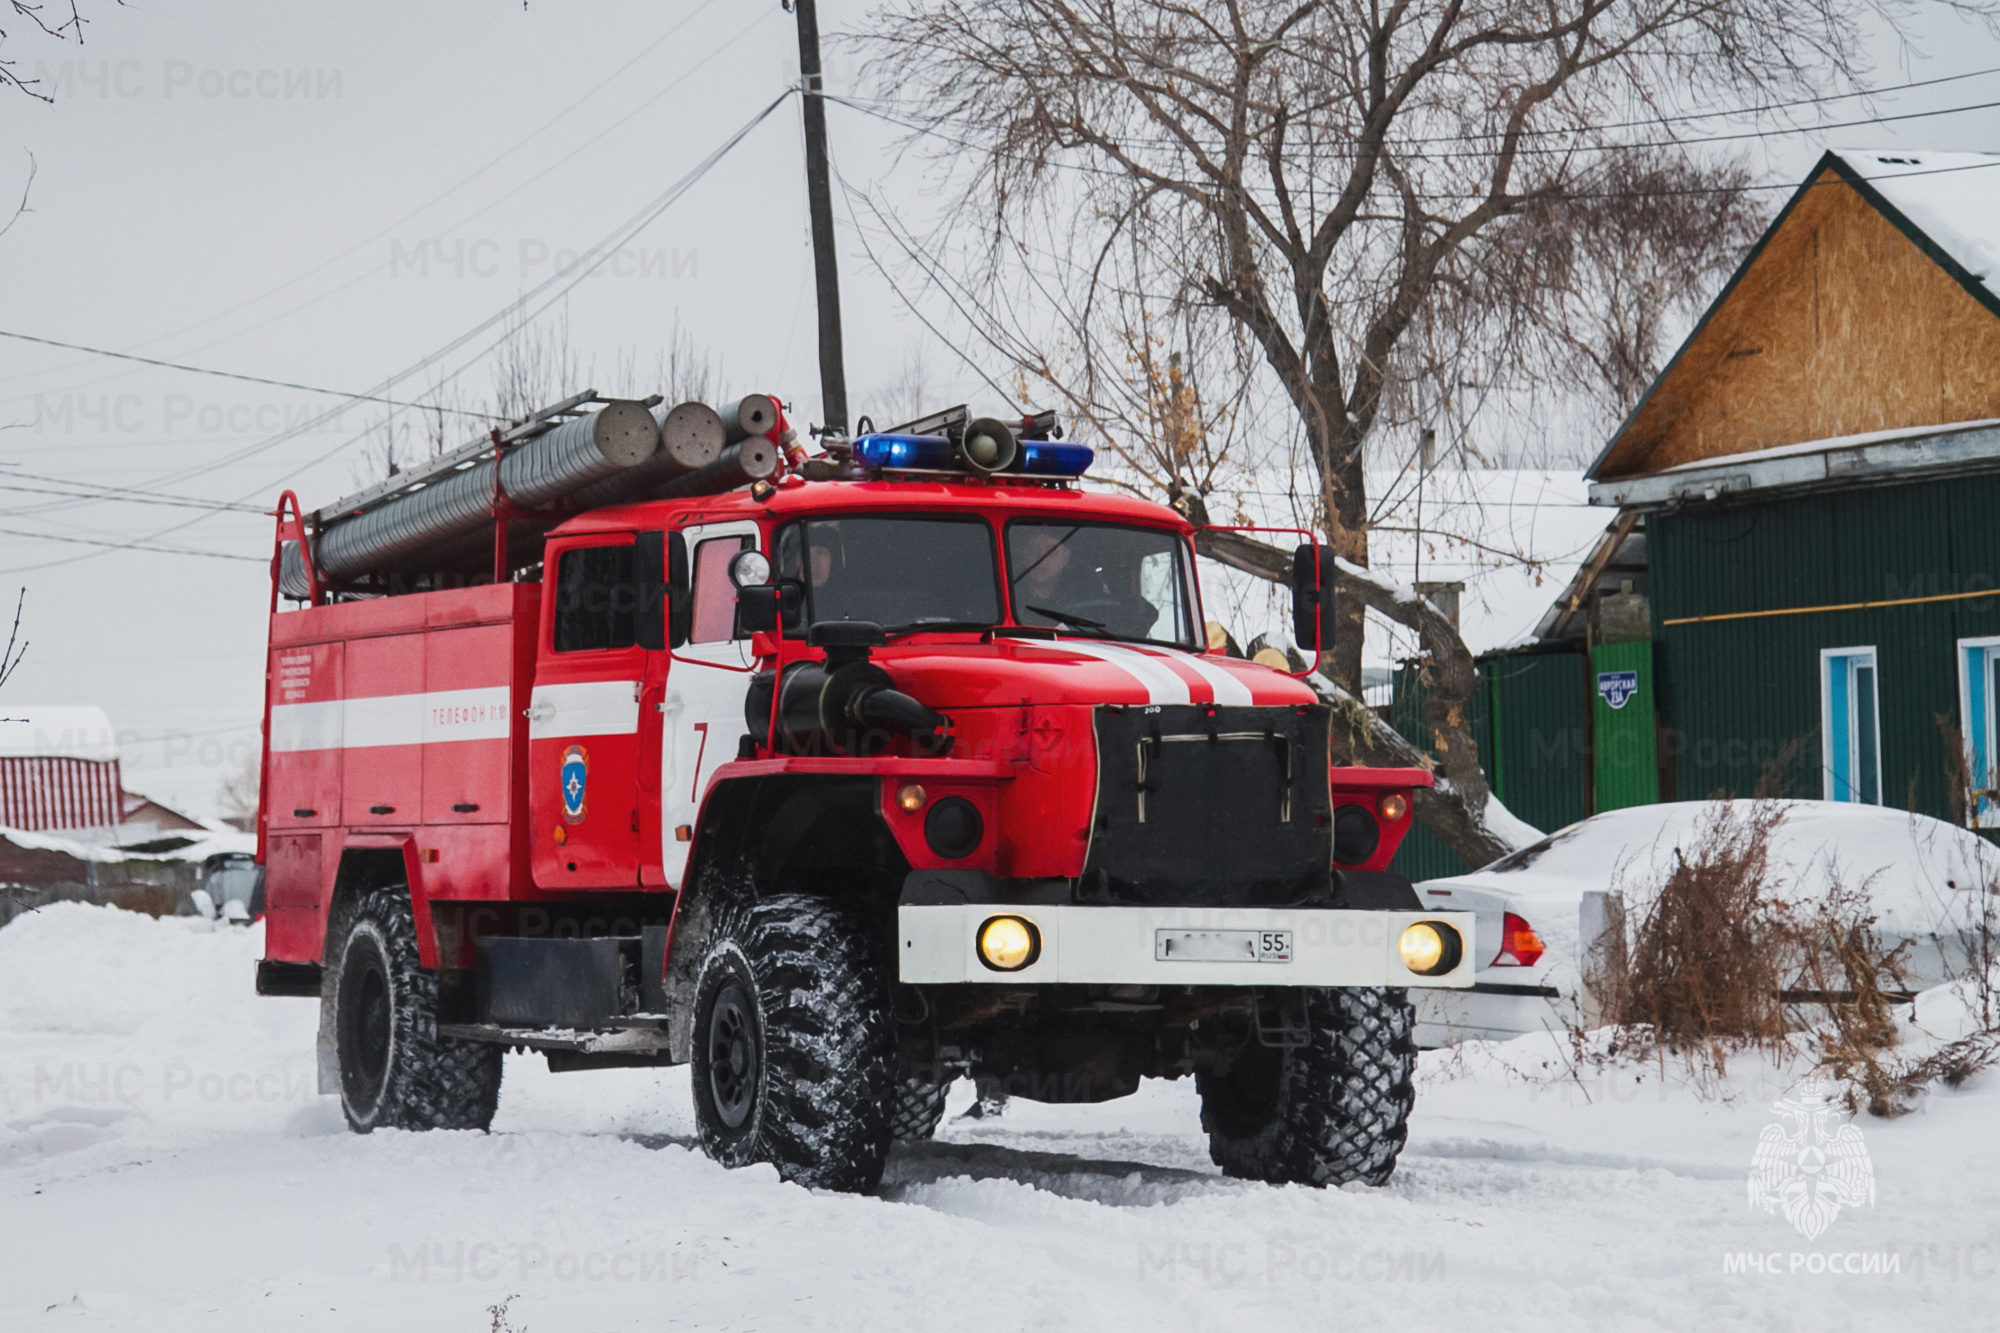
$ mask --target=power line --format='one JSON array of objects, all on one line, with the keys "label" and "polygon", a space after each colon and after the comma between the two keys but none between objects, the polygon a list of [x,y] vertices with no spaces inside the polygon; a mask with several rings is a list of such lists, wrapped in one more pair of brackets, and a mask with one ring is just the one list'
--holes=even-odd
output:
[{"label": "power line", "polygon": [[[382,228],[308,270],[282,282],[258,295],[199,320],[148,340],[140,345],[159,342],[197,329],[261,302],[314,276],[388,234],[395,228],[420,215],[457,192],[538,137],[603,90],[688,24],[712,7],[717,0],[705,1],[629,59],[625,64],[591,85],[588,91],[534,130],[424,203],[405,213]],[[264,326],[260,324],[218,340],[226,341]],[[378,271],[382,266],[378,265],[359,276],[364,278]],[[344,284],[323,295],[330,295],[352,284]],[[295,313],[302,305],[280,315]],[[695,62],[697,70],[706,60]]]},{"label": "power line", "polygon": [[0,337],[175,370],[338,397],[351,401],[362,401],[477,418],[486,421],[499,421],[504,419],[491,414],[396,399],[364,393],[356,393],[185,364],[66,342],[0,329]]},{"label": "power line", "polygon": [[[1808,181],[1802,185],[1786,183],[1648,190],[1566,191],[1559,196],[1566,201],[1625,198],[1656,198],[1789,191],[1818,186],[1822,182]],[[952,136],[922,124],[905,120],[835,95],[825,94],[828,100],[926,136],[981,154],[1024,161],[1033,160],[1021,154],[998,152],[985,145]],[[1889,178],[1898,180],[2000,167],[2000,155],[1993,155],[1991,161],[1897,173]],[[1045,161],[1040,164],[1081,174],[1132,180],[1132,174],[1121,168],[1107,168],[1067,162]],[[1487,194],[1456,194],[1419,191],[1419,199],[1453,202],[1484,202]]]},{"label": "power line", "polygon": [[[440,229],[439,234],[448,233],[473,221],[530,187],[547,176],[568,164],[569,160],[586,150],[652,106],[669,93],[695,74],[708,67],[713,60],[742,40],[761,22],[768,18],[768,12],[761,14],[692,64],[678,76],[670,80],[639,105],[609,124],[581,144],[569,150],[564,156],[548,166],[520,181],[505,192]],[[379,273],[393,264],[393,258],[364,271],[353,278],[246,328],[207,343],[194,350],[204,350],[238,338],[274,323],[348,289]],[[278,439],[268,442],[277,443],[337,418],[338,412],[324,414],[305,423],[295,430],[289,430]],[[407,215],[401,221],[414,216],[449,195],[453,191],[447,191]],[[352,253],[368,241],[364,241],[344,252],[311,272],[317,272],[346,255]],[[166,473],[159,479],[164,482],[182,479],[183,473]],[[336,446],[334,452],[347,447],[363,436],[353,436]],[[377,239],[398,224],[392,222],[388,227],[376,233],[370,240]],[[265,294],[270,295],[293,283],[289,282]],[[542,127],[546,128],[562,117],[558,115]],[[461,185],[480,173],[476,172],[465,178]],[[550,282],[563,275],[558,273],[551,276]],[[7,379],[20,377],[0,377],[0,383]],[[670,29],[666,36],[670,36],[677,29]],[[185,328],[199,327],[199,325],[190,325]],[[240,305],[230,310],[244,308]],[[255,304],[254,300],[243,304]],[[523,297],[519,300],[525,301],[527,297]],[[580,105],[581,98],[578,103],[571,106]],[[226,310],[223,314],[232,313]],[[233,460],[225,459],[225,463]],[[301,277],[312,275],[309,273]],[[212,318],[223,317],[219,315]]]},{"label": "power line", "polygon": [[229,503],[221,504],[189,498],[177,498],[121,492],[121,488],[108,488],[92,491],[26,486],[0,480],[0,491],[6,491],[83,499],[92,501],[143,504],[200,509],[205,511],[222,510],[249,513],[264,513],[260,507],[245,503]]},{"label": "power line", "polygon": [[[116,550],[191,556],[257,563],[268,566],[270,558],[148,544],[145,539],[130,541],[114,541],[5,528],[0,528],[0,535],[11,536],[62,543],[87,545]],[[18,572],[25,570],[49,567],[45,564],[20,567],[5,572]]]},{"label": "power line", "polygon": [[[397,381],[453,353],[495,325],[512,318],[524,327],[611,259],[618,248],[632,240],[697,183],[798,89],[789,87],[746,122],[684,176],[570,264],[496,313],[410,366],[384,380],[377,388],[387,391]],[[336,408],[221,459],[159,480],[185,480],[237,463],[308,431],[339,414]],[[511,332],[488,345],[434,384],[438,389],[458,376],[512,336]],[[196,524],[221,509],[212,506],[208,512],[146,535],[139,542],[152,542]],[[92,558],[86,555],[0,571],[16,573]],[[280,484],[319,458],[280,477]],[[530,301],[547,295],[533,310],[525,310]],[[237,498],[239,502],[266,488],[260,487]],[[23,533],[10,535],[43,536],[48,534]],[[118,547],[118,543],[85,543]]]},{"label": "power line", "polygon": [[[524,327],[606,263],[626,244],[653,222],[797,90],[788,88],[749,120],[678,181],[566,266],[493,314],[434,351],[382,381],[383,390],[445,358],[491,328],[513,318]],[[170,479],[184,479],[234,464],[305,432],[338,414],[336,410],[283,432],[218,461],[187,470]],[[511,332],[487,346],[454,371],[435,382],[432,388],[441,388],[512,336]],[[525,314],[528,303],[545,295],[549,298]]]},{"label": "power line", "polygon": [[[147,489],[109,485],[21,470],[20,465],[9,462],[0,462],[0,477],[9,480],[33,480],[60,486],[75,486],[106,494],[118,494],[138,498],[160,498],[157,492]],[[270,512],[264,505],[243,504],[245,510],[262,514]],[[194,499],[194,497],[164,497],[178,499]]]},{"label": "power line", "polygon": [[[1592,124],[1593,131],[1656,127],[1702,120],[1747,117],[1804,106],[1887,95],[1937,85],[2000,74],[2000,67],[1989,68],[1878,89],[1869,89],[1749,106]],[[1665,146],[1723,141],[1774,134],[1813,133],[1965,111],[1989,109],[1997,103],[1980,104],[1809,126],[1676,139],[1659,144],[1623,145],[1628,147]],[[1502,136],[1501,130],[1470,133],[1420,136],[1400,141],[1417,145],[1485,142]],[[1524,138],[1569,135],[1581,132],[1573,127],[1523,127],[1518,134]],[[852,99],[829,94],[821,94],[859,110],[868,110]],[[891,99],[862,99],[895,108],[898,104]],[[1516,152],[1560,152],[1568,149],[1521,149]],[[1126,140],[1142,146],[1158,141]],[[1491,152],[1463,156],[1489,156]]]}]

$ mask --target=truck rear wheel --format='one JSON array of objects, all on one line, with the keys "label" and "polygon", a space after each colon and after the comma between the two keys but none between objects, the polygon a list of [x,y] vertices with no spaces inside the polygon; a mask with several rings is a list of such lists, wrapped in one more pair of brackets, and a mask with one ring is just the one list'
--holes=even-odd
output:
[{"label": "truck rear wheel", "polygon": [[1226,1074],[1198,1074],[1197,1082],[1212,1159],[1230,1176],[1280,1183],[1339,1185],[1355,1181],[1377,1186],[1388,1181],[1407,1135],[1407,1120],[1414,1102],[1413,1010],[1405,991],[1382,989],[1309,990],[1304,996],[1307,1040],[1301,1045],[1277,1050],[1252,1041]]},{"label": "truck rear wheel", "polygon": [[437,977],[420,964],[407,890],[396,887],[369,892],[352,901],[333,930],[322,1003],[332,1007],[342,1107],[351,1129],[363,1134],[380,1127],[407,1129],[487,1129],[496,1111],[504,1051],[494,1045],[444,1039],[436,1036]]},{"label": "truck rear wheel", "polygon": [[705,1152],[727,1167],[770,1161],[785,1179],[818,1188],[864,1193],[879,1182],[889,1149],[895,1076],[894,1031],[886,970],[872,941],[852,915],[828,900],[800,895],[781,895],[720,910],[697,984],[692,1079],[697,1122]]}]

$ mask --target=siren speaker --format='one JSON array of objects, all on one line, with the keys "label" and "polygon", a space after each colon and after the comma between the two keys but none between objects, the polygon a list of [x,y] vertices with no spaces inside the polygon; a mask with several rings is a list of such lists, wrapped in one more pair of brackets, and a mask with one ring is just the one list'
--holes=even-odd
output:
[{"label": "siren speaker", "polygon": [[985,473],[1001,472],[1013,467],[1020,452],[1015,434],[1007,423],[993,418],[976,418],[967,423],[960,441],[959,453],[974,470]]}]

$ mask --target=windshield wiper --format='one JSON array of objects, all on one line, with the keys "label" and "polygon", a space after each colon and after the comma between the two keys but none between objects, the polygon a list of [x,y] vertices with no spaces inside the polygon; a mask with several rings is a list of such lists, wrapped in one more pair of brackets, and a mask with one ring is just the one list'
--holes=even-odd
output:
[{"label": "windshield wiper", "polygon": [[1092,631],[1105,632],[1109,629],[1103,622],[1074,614],[1028,604],[1024,609],[1072,628]]},{"label": "windshield wiper", "polygon": [[1058,622],[1065,627],[1083,631],[1088,634],[1121,642],[1155,642],[1143,636],[1125,635],[1112,630],[1102,622],[1070,612],[1059,611],[1035,605],[1026,605],[1024,609]]}]

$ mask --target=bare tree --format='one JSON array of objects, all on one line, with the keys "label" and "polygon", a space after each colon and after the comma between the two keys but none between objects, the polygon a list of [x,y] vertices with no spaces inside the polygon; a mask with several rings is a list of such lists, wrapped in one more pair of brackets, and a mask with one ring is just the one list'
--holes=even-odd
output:
[{"label": "bare tree", "polygon": [[[1749,191],[1750,173],[1738,164],[1701,165],[1657,150],[1637,149],[1609,159],[1596,193],[1526,207],[1496,225],[1488,262],[1447,301],[1433,301],[1453,323],[1482,328],[1489,345],[1516,347],[1529,342],[1539,353],[1516,365],[1537,387],[1579,391],[1595,402],[1612,423],[1630,411],[1657,377],[1673,347],[1670,337],[1691,323],[1764,227],[1766,212]],[[1516,318],[1527,323],[1523,330],[1490,329],[1495,318]]]},{"label": "bare tree", "polygon": [[873,391],[868,398],[869,415],[878,426],[885,427],[915,420],[940,405],[931,401],[931,374],[920,345],[907,351],[893,379]]},{"label": "bare tree", "polygon": [[25,657],[30,642],[19,637],[25,601],[25,586],[17,593],[17,604],[6,645],[0,651],[0,687],[4,687],[15,673]]},{"label": "bare tree", "polygon": [[[84,43],[84,30],[90,21],[83,17],[75,0],[67,0],[67,4],[35,4],[22,0],[7,0],[14,22],[6,28],[0,28],[0,46],[7,44],[15,32],[25,27],[30,34],[65,42],[74,41],[80,48]],[[12,57],[0,57],[0,89],[12,88],[44,102],[53,102],[53,95],[39,90],[40,79],[34,78],[23,79],[15,68],[16,62]]]},{"label": "bare tree", "polygon": [[[1460,0],[891,0],[875,26],[875,67],[901,118],[950,156],[959,196],[943,234],[903,251],[960,309],[974,337],[1027,373],[1079,385],[1071,360],[1103,366],[1149,349],[1116,349],[1135,327],[1119,301],[1153,300],[1199,325],[1210,311],[1255,349],[1259,372],[1301,437],[1314,480],[1311,516],[1344,562],[1330,679],[1352,705],[1340,744],[1355,758],[1410,760],[1415,752],[1357,704],[1366,609],[1416,630],[1434,673],[1428,722],[1443,793],[1419,807],[1431,827],[1474,864],[1506,849],[1484,820],[1488,794],[1466,720],[1472,661],[1455,628],[1432,606],[1367,573],[1371,511],[1364,457],[1370,440],[1444,410],[1444,391],[1513,369],[1534,349],[1591,347],[1622,396],[1658,334],[1658,321],[1619,331],[1630,346],[1604,352],[1578,305],[1616,269],[1585,264],[1595,218],[1646,229],[1649,215],[1611,202],[1659,193],[1629,168],[1634,152],[1703,193],[1741,184],[1678,145],[1690,110],[1861,87],[1861,19],[1909,11],[1905,0]],[[1267,578],[1281,571],[1279,553],[1233,534],[1206,533],[1202,545],[1214,557]],[[1007,314],[1027,301],[1050,313],[1049,356],[1024,355]],[[1677,252],[1672,228],[1651,228],[1663,257]],[[1449,321],[1440,291],[1468,304]],[[1985,0],[1958,6],[1990,18]]]},{"label": "bare tree", "polygon": [[226,817],[247,822],[253,821],[259,809],[262,759],[261,753],[254,748],[245,752],[233,769],[223,777],[218,787],[217,800]]},{"label": "bare tree", "polygon": [[711,351],[697,341],[692,331],[684,325],[676,310],[666,347],[656,358],[655,386],[670,404],[693,401],[714,403],[720,401],[726,394],[722,372]]},{"label": "bare tree", "polygon": [[0,236],[5,236],[27,212],[32,211],[29,207],[29,200],[38,165],[33,155],[31,151],[27,155],[29,164],[26,178],[23,183],[21,196],[13,212],[4,224],[0,226]]},{"label": "bare tree", "polygon": [[469,414],[497,421],[519,421],[541,408],[595,383],[610,393],[642,397],[658,391],[667,402],[712,401],[724,391],[721,373],[713,354],[698,342],[676,313],[665,345],[657,350],[649,367],[642,370],[640,353],[627,349],[619,351],[609,385],[599,381],[595,358],[584,359],[571,347],[567,320],[514,325],[496,346],[490,368],[490,393],[475,403],[455,379],[433,386],[418,409],[393,409],[370,429],[354,467],[356,487],[366,486],[470,441],[461,420]]}]

